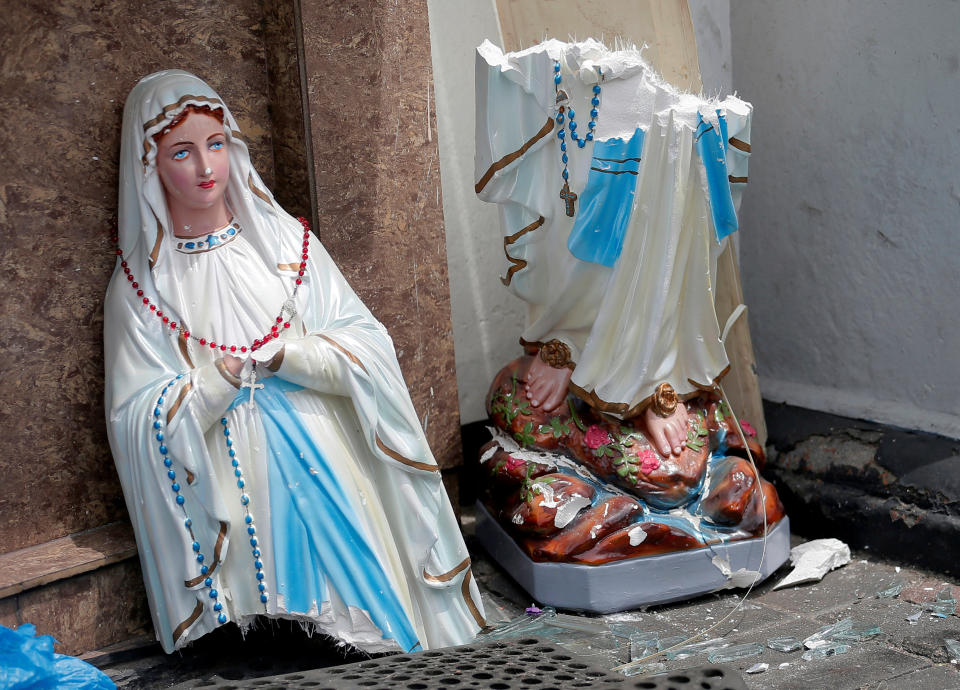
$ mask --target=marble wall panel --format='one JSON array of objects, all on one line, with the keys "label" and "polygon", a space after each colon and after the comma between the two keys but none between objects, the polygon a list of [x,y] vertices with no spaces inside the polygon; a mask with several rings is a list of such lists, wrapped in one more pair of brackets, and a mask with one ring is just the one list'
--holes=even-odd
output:
[{"label": "marble wall panel", "polygon": [[149,609],[138,559],[131,559],[83,575],[56,582],[51,585],[28,591],[18,595],[18,621],[36,624],[37,634],[52,634],[59,641],[55,648],[56,652],[74,655],[104,647],[152,631]]},{"label": "marble wall panel", "polygon": [[427,7],[425,0],[398,3],[391,0],[320,0],[302,4],[301,13],[318,213],[317,234],[364,302],[389,330],[417,410],[434,453],[442,467],[456,466],[461,460],[458,405],[455,378],[446,252],[443,224]]},{"label": "marble wall panel", "polygon": [[311,142],[307,134],[301,81],[300,56],[302,49],[302,34],[295,0],[264,0],[264,36],[273,142],[274,166],[278,183],[272,190],[275,198],[285,210],[295,216],[308,218],[312,224],[316,224],[312,211],[315,192],[313,181],[313,162]]},{"label": "marble wall panel", "polygon": [[178,67],[193,71],[216,87],[235,112],[266,183],[274,186],[261,4],[258,0],[189,0],[152,2],[76,0],[30,0],[4,4],[5,31],[0,32],[0,271],[0,305],[5,327],[0,335],[0,378],[6,391],[0,398],[0,466],[4,478],[0,492],[0,553],[20,548],[123,518],[123,500],[107,444],[103,408],[102,304],[114,260],[110,240],[116,220],[119,137],[123,100],[139,78],[158,69]]}]

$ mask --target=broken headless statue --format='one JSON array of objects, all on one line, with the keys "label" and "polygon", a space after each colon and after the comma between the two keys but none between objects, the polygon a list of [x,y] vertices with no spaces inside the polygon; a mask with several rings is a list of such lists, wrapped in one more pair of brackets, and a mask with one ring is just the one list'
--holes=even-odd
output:
[{"label": "broken headless statue", "polygon": [[718,386],[730,364],[723,345],[725,334],[741,309],[721,329],[714,304],[717,261],[738,226],[736,211],[746,181],[752,107],[734,96],[718,101],[680,92],[662,80],[636,50],[612,50],[590,39],[577,44],[551,40],[518,53],[505,53],[487,41],[477,49],[477,112],[476,191],[481,200],[499,204],[508,266],[502,282],[528,305],[528,321],[520,339],[526,353],[497,374],[488,397],[488,411],[495,425],[494,439],[480,451],[487,482],[482,501],[533,561],[562,561],[595,565],[757,537],[785,516],[776,492],[750,465],[747,448],[759,467],[765,456],[749,424],[738,425]]}]

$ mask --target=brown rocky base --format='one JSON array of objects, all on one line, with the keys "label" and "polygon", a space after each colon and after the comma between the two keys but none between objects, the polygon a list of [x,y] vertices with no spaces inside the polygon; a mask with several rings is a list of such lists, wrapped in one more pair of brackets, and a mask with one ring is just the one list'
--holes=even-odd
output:
[{"label": "brown rocky base", "polygon": [[[561,412],[551,415],[531,406],[522,393],[530,356],[511,361],[496,377],[488,395],[488,411],[494,424],[507,437],[493,440],[481,448],[481,469],[488,478],[482,497],[489,510],[508,529],[533,560],[596,564],[699,547],[716,541],[748,538],[762,534],[765,516],[768,527],[778,522],[785,514],[774,487],[754,472],[727,405],[711,392],[687,401],[688,437],[681,455],[662,456],[647,438],[640,419],[623,420],[596,412],[572,394]],[[745,434],[746,442],[759,470],[764,460],[763,450],[753,437]],[[597,479],[595,484],[574,474],[579,466]],[[616,487],[616,491],[601,489],[604,483]]]}]

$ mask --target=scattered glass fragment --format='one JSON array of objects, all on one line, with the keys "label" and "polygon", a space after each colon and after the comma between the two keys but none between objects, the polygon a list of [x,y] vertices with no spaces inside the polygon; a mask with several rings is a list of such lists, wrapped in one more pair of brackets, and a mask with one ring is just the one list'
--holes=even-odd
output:
[{"label": "scattered glass fragment", "polygon": [[771,649],[787,653],[799,650],[803,647],[803,643],[798,638],[791,636],[780,636],[767,639],[767,646]]},{"label": "scattered glass fragment", "polygon": [[924,609],[936,615],[941,614],[945,617],[953,614],[956,609],[956,601],[945,601],[939,600],[925,604]]},{"label": "scattered glass fragment", "polygon": [[556,614],[544,620],[546,625],[575,631],[596,634],[610,633],[608,626],[602,619],[592,619],[565,614]]},{"label": "scattered glass fragment", "polygon": [[655,662],[646,664],[628,665],[624,666],[620,671],[623,675],[628,676],[645,675],[662,672],[666,670],[665,664],[661,662]]},{"label": "scattered glass fragment", "polygon": [[843,654],[849,651],[850,647],[844,643],[833,642],[826,645],[817,647],[812,649],[808,649],[801,657],[806,661],[810,661],[816,659],[821,659],[836,655]]},{"label": "scattered glass fragment", "polygon": [[841,620],[836,623],[823,627],[816,633],[804,639],[803,643],[806,648],[811,649],[815,647],[823,646],[823,642],[832,638],[835,634],[852,629],[853,625],[853,619],[849,617]]},{"label": "scattered glass fragment", "polygon": [[663,651],[672,647],[682,644],[689,639],[689,635],[684,633],[682,634],[663,638],[658,641],[658,651]]},{"label": "scattered glass fragment", "polygon": [[657,652],[659,647],[659,634],[656,632],[637,632],[629,636],[630,650],[630,660],[631,662],[640,660]]},{"label": "scattered glass fragment", "polygon": [[953,660],[957,660],[960,659],[960,641],[953,639],[949,638],[945,638],[944,643]]},{"label": "scattered glass fragment", "polygon": [[594,663],[608,668],[621,662],[621,653],[618,639],[608,631],[599,634],[576,631],[566,631],[561,635],[557,636],[554,641],[570,653],[582,658],[591,658]]},{"label": "scattered glass fragment", "polygon": [[880,626],[862,627],[856,626],[848,630],[844,630],[832,635],[831,640],[839,642],[859,642],[879,634],[882,630]]},{"label": "scattered glass fragment", "polygon": [[901,593],[905,586],[905,583],[897,578],[891,586],[876,593],[874,598],[891,598],[896,597]]},{"label": "scattered glass fragment", "polygon": [[703,652],[707,652],[722,648],[729,647],[730,643],[726,642],[721,638],[713,638],[713,639],[701,642],[691,644],[666,652],[667,659],[682,659],[690,657]]},{"label": "scattered glass fragment", "polygon": [[751,666],[745,670],[745,673],[750,674],[757,674],[762,673],[769,669],[769,664],[765,663],[758,663]]},{"label": "scattered glass fragment", "polygon": [[790,666],[790,663],[788,662],[783,662],[777,667],[780,669],[784,669]]},{"label": "scattered glass fragment", "polygon": [[739,659],[762,654],[764,650],[764,645],[756,642],[732,646],[713,651],[708,656],[709,663],[723,663],[735,661]]},{"label": "scattered glass fragment", "polygon": [[550,637],[549,633],[544,635],[544,624],[545,620],[557,615],[554,607],[543,607],[540,614],[534,615],[523,614],[511,620],[500,623],[485,635],[488,639],[497,639],[527,635],[535,633],[541,636]]},{"label": "scattered glass fragment", "polygon": [[906,617],[906,620],[912,625],[916,625],[923,612],[922,610],[914,613]]}]

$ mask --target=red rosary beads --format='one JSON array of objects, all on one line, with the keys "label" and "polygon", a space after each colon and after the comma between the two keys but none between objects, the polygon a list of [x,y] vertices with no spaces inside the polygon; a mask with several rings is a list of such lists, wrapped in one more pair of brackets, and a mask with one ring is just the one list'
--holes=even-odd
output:
[{"label": "red rosary beads", "polygon": [[[307,264],[310,234],[309,224],[304,217],[297,218],[304,229],[301,260],[293,294],[281,308],[280,312],[270,330],[261,338],[255,339],[251,345],[231,345],[219,344],[214,341],[194,335],[182,325],[170,320],[143,292],[123,257],[123,251],[118,247],[115,254],[121,258],[121,267],[126,276],[128,281],[144,305],[174,331],[176,331],[185,338],[191,338],[202,346],[207,346],[213,350],[245,353],[249,351],[255,351],[273,339],[279,337],[280,325],[285,329],[291,328],[290,322],[285,320],[284,313],[288,308],[287,303],[294,299],[303,281]],[[115,244],[119,241],[119,237],[113,237]]]}]

